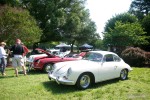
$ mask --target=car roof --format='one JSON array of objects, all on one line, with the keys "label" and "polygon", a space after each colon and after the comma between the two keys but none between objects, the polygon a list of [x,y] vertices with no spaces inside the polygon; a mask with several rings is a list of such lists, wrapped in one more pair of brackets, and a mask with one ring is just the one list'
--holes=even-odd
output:
[{"label": "car roof", "polygon": [[89,52],[99,53],[103,55],[110,54],[112,54],[117,55],[117,54],[112,52],[106,51],[91,51]]}]

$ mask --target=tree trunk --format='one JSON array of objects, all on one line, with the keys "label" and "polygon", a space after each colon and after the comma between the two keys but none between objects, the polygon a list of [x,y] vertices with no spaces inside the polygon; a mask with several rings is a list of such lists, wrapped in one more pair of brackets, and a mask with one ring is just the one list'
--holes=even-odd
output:
[{"label": "tree trunk", "polygon": [[73,52],[73,46],[75,42],[75,41],[74,39],[71,43],[71,52]]}]

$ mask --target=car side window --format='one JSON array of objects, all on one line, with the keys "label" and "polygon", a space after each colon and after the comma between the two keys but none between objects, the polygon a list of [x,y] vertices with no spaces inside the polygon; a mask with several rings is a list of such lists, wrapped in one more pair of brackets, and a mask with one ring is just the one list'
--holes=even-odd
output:
[{"label": "car side window", "polygon": [[104,61],[107,62],[113,62],[114,61],[113,56],[112,54],[107,54],[106,56],[105,54]]},{"label": "car side window", "polygon": [[116,62],[120,62],[121,61],[120,57],[119,57],[115,55],[113,55],[114,61]]},{"label": "car side window", "polygon": [[85,60],[89,60],[97,62],[101,62],[102,60],[102,55],[98,53],[94,53],[90,52],[92,53],[88,53],[82,58]]},{"label": "car side window", "polygon": [[94,61],[97,61],[98,62],[102,60],[102,55],[100,54],[95,54],[94,57]]}]

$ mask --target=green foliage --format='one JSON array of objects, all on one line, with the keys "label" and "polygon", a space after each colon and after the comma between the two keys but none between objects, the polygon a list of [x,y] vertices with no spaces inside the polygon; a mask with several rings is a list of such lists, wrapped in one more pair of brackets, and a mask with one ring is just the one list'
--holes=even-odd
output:
[{"label": "green foliage", "polygon": [[94,46],[93,47],[93,49],[100,50],[106,50],[105,46],[104,48],[103,45],[103,40],[101,40],[98,36],[97,38],[91,39],[90,45]]},{"label": "green foliage", "polygon": [[[89,19],[89,11],[85,9],[84,5],[86,0],[44,0],[43,1],[39,0],[22,0],[22,6],[28,9],[29,10],[31,15],[34,16],[39,24],[40,27],[43,31],[43,33],[41,37],[41,42],[52,41],[64,41],[69,43],[70,44],[74,44],[77,40],[79,44],[80,42],[80,41],[84,42],[95,36],[96,32],[96,27],[95,23],[90,20],[92,19]],[[89,38],[86,37],[88,36]]]},{"label": "green foliage", "polygon": [[40,38],[40,41],[37,42],[63,41],[73,45],[75,43],[77,44],[90,43],[99,37],[98,33],[96,33],[96,27],[95,22],[92,21],[89,17],[89,10],[85,9],[85,4],[86,0],[20,0],[5,0],[7,1],[0,2],[2,5],[2,3],[5,4],[12,6],[20,6],[25,9],[28,9],[30,13],[30,15],[34,16],[37,22],[39,27],[43,30],[43,33]]},{"label": "green foliage", "polygon": [[[93,38],[97,37],[96,30],[96,26],[94,22],[89,19],[89,11],[84,8],[84,3],[83,1],[85,0],[73,1],[68,5],[70,5],[69,8],[70,9],[69,13],[66,14],[66,19],[67,17],[65,24],[61,27],[59,27],[59,30],[61,30],[61,34],[63,38],[63,40],[69,43],[70,44],[74,44],[75,41],[79,42],[77,43],[82,43],[86,41],[90,42]],[[90,38],[87,38],[88,37]]]},{"label": "green foliage", "polygon": [[[147,33],[145,35],[149,37],[150,35],[150,30],[149,25],[150,27],[150,21],[148,20],[150,20],[149,16],[150,12],[150,1],[148,0],[133,0],[130,6],[129,13],[130,13],[136,16],[141,24],[143,25],[141,26],[145,29],[143,30]],[[147,51],[149,51],[150,49],[150,38],[146,39],[148,40],[149,44],[140,46],[141,48]]]},{"label": "green foliage", "polygon": [[36,22],[33,17],[30,16],[28,11],[24,10],[20,8],[14,8],[6,6],[0,6],[0,35],[1,35],[0,37],[0,41],[6,41],[8,45],[9,45],[15,42],[14,40],[17,38],[19,38],[27,45],[29,45],[33,43],[34,42],[39,41],[40,35],[41,35],[41,31],[37,25]]},{"label": "green foliage", "polygon": [[150,1],[148,0],[133,0],[130,6],[129,12],[132,14],[136,15],[139,20],[143,19],[146,14],[147,16],[149,12],[150,14]]},{"label": "green foliage", "polygon": [[147,37],[143,35],[145,35],[145,33],[142,28],[140,24],[136,23],[128,23],[124,24],[120,22],[116,22],[114,29],[110,29],[110,31],[111,32],[105,33],[104,40],[105,44],[110,44],[114,46],[132,46],[136,45],[147,44],[148,42],[146,40]]},{"label": "green foliage", "polygon": [[148,39],[147,37],[147,39],[149,43],[147,45],[143,45],[140,47],[147,51],[149,51],[150,49],[150,15],[149,13],[148,15],[144,17],[141,23],[143,28],[145,29],[143,30],[147,33],[145,34],[148,38],[149,37]]},{"label": "green foliage", "polygon": [[121,54],[123,58],[126,62],[127,63],[131,65],[132,66],[140,66],[138,67],[142,66],[141,67],[146,65],[146,63],[147,65],[150,60],[149,55],[148,57],[148,53],[141,49],[137,47],[138,48],[136,48],[131,47],[126,49],[121,53],[123,54]]},{"label": "green foliage", "polygon": [[111,30],[109,29],[114,29],[115,25],[116,22],[119,21],[123,23],[133,23],[138,21],[136,17],[128,13],[122,13],[124,14],[119,14],[115,16],[108,20],[105,26],[105,32],[109,32]]},{"label": "green foliage", "polygon": [[144,28],[144,30],[148,33],[145,35],[150,36],[150,14],[147,15],[147,17],[146,15],[142,21],[142,25]]},{"label": "green foliage", "polygon": [[61,39],[60,35],[57,30],[60,26],[64,25],[65,18],[64,13],[65,15],[65,9],[62,7],[65,5],[60,5],[63,3],[62,0],[56,0],[58,1],[54,0],[22,0],[22,4],[21,2],[22,7],[23,7],[29,10],[30,14],[34,17],[39,25],[39,26],[43,31],[43,33],[41,37],[40,42],[54,41],[59,40]]},{"label": "green foliage", "polygon": [[148,43],[147,39],[150,38],[146,36],[146,32],[144,32],[144,30],[140,24],[138,22],[137,18],[134,16],[128,13],[123,13],[125,14],[121,14],[117,15],[109,20],[108,21],[105,27],[104,39],[104,43],[105,47],[109,45],[110,45],[111,49],[114,48],[116,49],[116,53],[118,53],[120,55],[122,51],[123,50],[127,47],[125,46],[136,46],[147,45]]}]

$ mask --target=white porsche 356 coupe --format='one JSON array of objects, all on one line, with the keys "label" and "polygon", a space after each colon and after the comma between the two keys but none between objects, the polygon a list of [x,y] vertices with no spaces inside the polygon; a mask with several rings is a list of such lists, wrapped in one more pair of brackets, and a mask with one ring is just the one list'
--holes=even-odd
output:
[{"label": "white porsche 356 coupe", "polygon": [[81,89],[85,89],[89,87],[91,84],[99,82],[116,78],[121,78],[119,79],[124,80],[128,78],[128,72],[132,70],[132,68],[126,63],[116,54],[112,52],[104,51],[90,51],[84,56],[82,60],[72,61],[62,62],[54,64],[54,65],[51,69],[51,70],[48,74],[49,79],[51,80],[55,80],[58,84],[73,85],[77,85],[77,87]]}]

